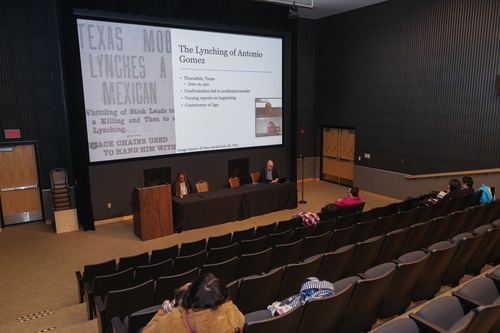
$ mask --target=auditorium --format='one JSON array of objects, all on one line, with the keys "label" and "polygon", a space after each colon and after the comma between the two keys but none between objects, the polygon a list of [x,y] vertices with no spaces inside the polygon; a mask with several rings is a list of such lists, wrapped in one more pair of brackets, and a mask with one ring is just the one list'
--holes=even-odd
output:
[{"label": "auditorium", "polygon": [[[32,332],[138,332],[124,324],[150,320],[152,311],[136,320],[132,314],[147,307],[157,311],[162,296],[174,291],[167,288],[157,300],[159,280],[181,275],[177,287],[208,269],[223,274],[232,300],[247,318],[245,331],[277,331],[276,326],[288,332],[390,332],[389,323],[399,332],[427,332],[422,321],[444,326],[442,318],[432,318],[432,307],[461,309],[457,320],[444,329],[471,332],[495,332],[500,326],[487,313],[500,314],[498,302],[464,300],[468,288],[470,298],[485,284],[495,283],[490,295],[500,291],[500,208],[494,192],[500,182],[500,62],[498,57],[500,4],[495,1],[440,0],[209,0],[67,0],[11,0],[0,3],[2,26],[0,108],[0,208],[1,331]],[[278,317],[267,317],[257,311],[300,292],[301,283],[309,276],[332,281],[335,295],[305,303]],[[441,203],[418,206],[447,187],[451,179],[465,182],[463,176],[472,177],[475,194]],[[123,287],[97,294],[91,267],[106,263],[113,268],[95,276],[128,275],[114,281]],[[364,205],[356,210],[322,210],[354,187],[359,188]],[[114,313],[112,302],[123,303],[113,292],[128,289],[139,294],[152,293],[150,299]],[[275,184],[252,179],[272,159],[281,181]],[[161,264],[165,272],[141,281],[139,267]],[[190,193],[176,195],[174,188],[178,173],[190,181]],[[314,309],[343,308],[345,312],[332,314],[328,322],[314,316]],[[316,212],[320,220],[311,227],[293,215]],[[162,251],[176,252],[160,259],[152,259]],[[269,290],[261,299],[254,293],[263,287]],[[213,260],[218,251],[234,256]],[[360,293],[364,288],[380,290],[367,296]],[[406,286],[406,297],[394,295]],[[405,277],[405,269],[421,270]],[[142,259],[125,268],[123,262]]]}]

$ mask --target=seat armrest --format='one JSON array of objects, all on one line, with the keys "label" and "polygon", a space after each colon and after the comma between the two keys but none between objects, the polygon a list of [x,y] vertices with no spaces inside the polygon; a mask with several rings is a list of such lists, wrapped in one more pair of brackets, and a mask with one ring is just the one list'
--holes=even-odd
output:
[{"label": "seat armrest", "polygon": [[487,305],[482,303],[477,300],[473,299],[470,297],[457,292],[458,291],[453,291],[451,295],[457,297],[464,308],[464,312],[468,312],[478,307],[478,306],[482,306]]},{"label": "seat armrest", "polygon": [[370,278],[363,273],[359,273],[356,275],[363,279],[368,279]]},{"label": "seat armrest", "polygon": [[98,325],[99,331],[99,333],[106,333],[106,313],[104,304],[102,298],[98,296],[94,298],[95,308]]},{"label": "seat armrest", "polygon": [[84,300],[86,304],[86,305],[88,320],[92,320],[94,318],[93,315],[95,311],[94,310],[94,302],[93,291],[91,286],[89,282],[85,282],[84,285]]},{"label": "seat armrest", "polygon": [[113,333],[126,333],[125,329],[122,322],[119,317],[114,317],[111,319],[111,323],[113,328]]},{"label": "seat armrest", "polygon": [[446,330],[443,329],[429,321],[421,317],[415,313],[411,313],[410,312],[409,317],[415,321],[418,327],[419,326],[425,332],[429,332],[446,333]]},{"label": "seat armrest", "polygon": [[80,271],[76,271],[75,274],[76,274],[77,284],[77,289],[78,293],[79,303],[83,303],[84,299],[83,292],[84,294],[84,288],[83,283],[84,285],[83,277]]}]

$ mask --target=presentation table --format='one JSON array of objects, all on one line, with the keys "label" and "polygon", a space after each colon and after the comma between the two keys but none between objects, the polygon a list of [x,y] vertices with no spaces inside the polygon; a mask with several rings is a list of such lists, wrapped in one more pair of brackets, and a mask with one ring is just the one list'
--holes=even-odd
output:
[{"label": "presentation table", "polygon": [[285,209],[292,209],[297,207],[297,187],[296,183],[290,182],[282,184],[269,184],[261,183],[254,185],[244,185],[237,187],[217,190],[200,193],[192,193],[181,198],[177,197],[172,197],[174,226],[178,230],[187,230],[205,227],[243,219]]}]

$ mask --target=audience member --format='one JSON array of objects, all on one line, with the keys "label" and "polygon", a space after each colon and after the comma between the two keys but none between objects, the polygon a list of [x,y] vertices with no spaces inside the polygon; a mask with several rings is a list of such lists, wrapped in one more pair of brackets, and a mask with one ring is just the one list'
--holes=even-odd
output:
[{"label": "audience member", "polygon": [[260,182],[273,183],[277,183],[279,179],[279,174],[277,168],[274,167],[274,164],[272,160],[268,160],[266,167],[262,168],[260,172],[260,176],[259,180]]},{"label": "audience member", "polygon": [[185,173],[183,172],[179,172],[173,185],[172,189],[173,195],[181,197],[192,192],[192,187],[190,182],[186,177]]},{"label": "audience member", "polygon": [[439,201],[446,201],[451,199],[458,198],[461,194],[460,195],[461,186],[461,182],[457,179],[451,179],[449,182],[448,186],[448,190],[439,192],[435,198],[430,198],[427,200],[431,203],[435,203]]},{"label": "audience member", "polygon": [[334,204],[336,208],[342,208],[354,205],[361,204],[363,201],[361,197],[359,195],[359,188],[355,187],[350,187],[348,190],[348,196],[341,199],[336,200],[333,204]]},{"label": "audience member", "polygon": [[475,193],[475,191],[473,187],[473,180],[472,178],[468,176],[463,176],[462,179],[460,195],[463,196],[473,194]]},{"label": "audience member", "polygon": [[228,297],[228,291],[223,282],[210,273],[205,273],[192,283],[184,286],[185,290],[179,290],[178,294],[182,294],[177,307],[167,307],[167,312],[163,309],[158,311],[144,329],[143,333],[222,333],[227,333],[242,332],[245,320],[244,316],[232,302]]}]

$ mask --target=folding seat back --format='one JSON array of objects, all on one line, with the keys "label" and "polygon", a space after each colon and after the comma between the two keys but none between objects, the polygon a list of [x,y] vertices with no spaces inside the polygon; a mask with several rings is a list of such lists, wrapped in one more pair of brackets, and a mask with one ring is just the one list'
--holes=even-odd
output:
[{"label": "folding seat back", "polygon": [[236,278],[240,278],[252,275],[265,273],[269,271],[273,252],[273,248],[269,248],[263,251],[251,254],[245,254],[240,257],[238,264],[237,274]]},{"label": "folding seat back", "polygon": [[300,259],[300,255],[301,255],[304,242],[303,238],[292,243],[276,245],[273,249],[271,259],[270,265],[270,269],[271,269],[289,264],[298,262]]},{"label": "folding seat back", "polygon": [[264,235],[259,238],[255,238],[246,240],[239,241],[238,256],[240,256],[244,254],[250,254],[260,252],[265,250],[266,248],[268,235]]},{"label": "folding seat back", "polygon": [[430,258],[430,254],[420,250],[404,254],[395,261],[396,265],[396,272],[386,293],[378,309],[379,318],[386,318],[404,313],[412,301],[412,293],[414,288],[418,282],[422,273],[426,266]]},{"label": "folding seat back", "polygon": [[355,224],[355,229],[352,237],[350,242],[355,243],[362,242],[372,237],[373,232],[375,229],[377,223],[377,219],[372,219],[374,220],[363,222],[359,222]]},{"label": "folding seat back", "polygon": [[301,218],[291,218],[293,219],[281,221],[277,222],[275,233],[278,233],[289,230],[289,229],[293,229],[298,226],[299,226],[301,222]]},{"label": "folding seat back", "polygon": [[491,225],[492,224],[488,224],[475,228],[473,232],[476,234],[484,234],[483,240],[478,248],[467,265],[466,270],[467,273],[471,273],[474,275],[478,275],[480,271],[486,264],[488,260],[488,256],[494,248],[499,242],[500,238],[500,228],[496,228]]},{"label": "folding seat back", "polygon": [[409,318],[400,318],[389,322],[377,328],[372,331],[374,333],[420,333],[420,330],[418,326],[415,321]]},{"label": "folding seat back", "polygon": [[256,228],[252,227],[244,230],[237,230],[233,232],[231,240],[231,243],[238,243],[243,240],[246,240],[254,238],[255,230],[255,229]]},{"label": "folding seat back", "polygon": [[450,241],[442,241],[432,245],[427,249],[424,250],[431,253],[431,257],[422,274],[416,286],[413,291],[413,301],[419,301],[432,298],[440,290],[442,283],[442,278],[454,255],[458,246],[457,242],[454,243]]},{"label": "folding seat back", "polygon": [[286,265],[284,268],[283,278],[282,279],[277,296],[277,300],[282,300],[299,293],[301,286],[305,279],[309,277],[316,277],[319,270],[320,264],[321,266],[322,257],[318,257],[312,258],[308,261]]},{"label": "folding seat back", "polygon": [[430,227],[421,245],[423,248],[430,246],[430,245],[443,240],[443,234],[446,229],[450,228],[452,220],[449,214],[445,216],[438,217],[429,221]]},{"label": "folding seat back", "polygon": [[263,236],[267,236],[270,234],[275,233],[277,223],[275,222],[269,224],[257,226],[255,229],[254,239],[255,238],[259,238]]},{"label": "folding seat back", "polygon": [[317,235],[321,235],[327,232],[329,232],[333,231],[333,228],[336,222],[333,218],[328,220],[322,221],[320,220],[316,225],[313,232],[313,236]]},{"label": "folding seat back", "polygon": [[212,264],[225,261],[230,259],[236,256],[238,256],[238,253],[239,243],[233,243],[231,244],[223,247],[217,248],[212,248],[208,251],[206,260],[206,264]]},{"label": "folding seat back", "polygon": [[302,239],[313,234],[315,227],[315,226],[316,225],[312,224],[308,226],[299,227],[295,228],[291,239],[291,242],[294,242],[300,239]]},{"label": "folding seat back", "polygon": [[335,219],[336,221],[335,226],[334,224],[334,229],[341,229],[349,227],[355,224],[354,220],[356,215],[356,213],[352,213],[352,214],[341,216],[340,216]]},{"label": "folding seat back", "polygon": [[168,259],[163,262],[141,266],[138,266],[135,271],[134,282],[135,285],[141,284],[151,279],[156,280],[161,276],[167,276],[171,275],[172,271],[172,259]]},{"label": "folding seat back", "polygon": [[178,256],[186,256],[198,253],[201,251],[206,250],[206,239],[205,238],[195,241],[182,243],[180,247]]},{"label": "folding seat back", "polygon": [[118,317],[123,321],[127,315],[145,308],[152,306],[154,302],[155,284],[153,280],[150,280],[142,284],[130,288],[119,290],[109,291],[106,295],[105,299],[102,301],[101,297],[96,297],[96,303],[98,324],[100,333],[108,332],[112,332],[111,318]]},{"label": "folding seat back", "polygon": [[355,229],[355,225],[351,225],[351,226],[341,229],[339,229],[335,228],[330,239],[330,242],[328,247],[328,251],[335,251],[340,248],[349,244]]},{"label": "folding seat back", "polygon": [[227,233],[222,235],[216,236],[210,236],[207,241],[206,247],[207,251],[209,251],[213,248],[223,247],[227,246],[231,244],[231,239],[232,235],[231,233]]},{"label": "folding seat back", "polygon": [[93,319],[93,316],[95,312],[95,307],[94,298],[99,297],[104,298],[109,291],[128,288],[134,286],[134,270],[130,268],[113,274],[93,277],[92,284],[86,283],[84,284],[85,292],[85,301],[89,320]]},{"label": "folding seat back", "polygon": [[170,259],[175,260],[178,254],[179,248],[180,247],[176,244],[174,245],[166,248],[158,249],[153,249],[150,256],[149,263],[153,264],[165,261],[165,260]]},{"label": "folding seat back", "polygon": [[379,264],[396,259],[401,251],[401,249],[408,234],[409,228],[394,230],[386,234],[375,263],[375,264]]},{"label": "folding seat back", "polygon": [[430,222],[421,222],[423,223],[418,223],[408,227],[408,234],[403,245],[399,254],[400,255],[421,249],[421,245],[430,227]]},{"label": "folding seat back", "polygon": [[174,291],[181,286],[198,278],[199,274],[199,268],[195,268],[191,270],[180,274],[167,276],[158,278],[156,282],[154,305],[161,305],[166,299],[170,300],[174,299]]},{"label": "folding seat back", "polygon": [[393,214],[385,216],[379,217],[377,220],[376,226],[374,231],[373,232],[372,236],[377,236],[386,234],[392,230],[392,226],[396,218],[397,214],[398,213],[393,213]]},{"label": "folding seat back", "polygon": [[384,236],[378,236],[367,239],[366,241],[357,243],[352,259],[347,271],[347,275],[354,275],[360,273],[373,266],[377,258],[384,239]]},{"label": "folding seat back", "polygon": [[284,231],[275,233],[269,234],[267,241],[266,248],[271,247],[278,245],[290,243],[293,232],[293,229],[289,229]]},{"label": "folding seat back", "polygon": [[237,299],[235,303],[240,311],[244,314],[263,309],[265,309],[277,299],[276,297],[280,286],[283,274],[283,270],[281,267],[263,275],[257,275],[245,277],[240,280]]},{"label": "folding seat back", "polygon": [[299,260],[304,260],[314,255],[327,252],[328,245],[333,232],[329,231],[321,235],[305,237],[304,242]]},{"label": "folding seat back", "polygon": [[416,208],[414,208],[406,211],[402,211],[398,212],[392,227],[393,230],[398,229],[406,228],[412,225],[414,220],[414,216],[416,212]]},{"label": "folding seat back", "polygon": [[346,273],[354,252],[356,244],[351,244],[343,247],[337,250],[337,251],[325,253],[323,256],[322,262],[317,275],[319,279],[330,281],[336,281],[346,277]]},{"label": "folding seat back", "polygon": [[200,274],[201,275],[206,272],[209,272],[220,279],[225,283],[228,283],[236,279],[236,275],[238,264],[239,258],[236,256],[226,261],[212,264],[206,264],[201,267]]},{"label": "folding seat back", "polygon": [[111,320],[112,328],[114,333],[136,333],[140,331],[144,327],[145,327],[158,311],[162,309],[162,305],[153,305],[155,306],[148,307],[144,309],[139,310],[128,315],[125,318],[122,323],[119,317],[113,317]]},{"label": "folding seat back", "polygon": [[[264,319],[255,319],[255,320],[251,317],[246,317],[244,329],[243,331],[246,333],[261,333],[265,332],[282,333],[288,333],[296,331],[304,308],[302,304],[296,307],[282,315],[272,317],[268,317]],[[264,310],[268,312],[270,311]]]},{"label": "folding seat back", "polygon": [[120,271],[127,270],[125,269],[131,268],[136,269],[138,266],[143,265],[147,265],[149,262],[149,252],[145,252],[140,254],[124,257],[121,257],[118,262],[118,266],[117,270]]},{"label": "folding seat back", "polygon": [[89,264],[84,266],[83,273],[79,271],[75,272],[77,278],[78,294],[79,300],[82,304],[84,300],[84,282],[91,283],[95,276],[103,275],[107,275],[111,274],[116,273],[116,259],[94,264]]},{"label": "folding seat back", "polygon": [[[346,285],[341,288],[333,283],[335,292],[336,294],[322,298],[314,298],[307,301],[304,307],[304,311],[301,318],[297,332],[298,333],[323,332],[338,333],[338,326],[344,314],[354,288],[353,284]],[[328,313],[325,315],[325,309],[328,309]]]},{"label": "folding seat back", "polygon": [[474,254],[480,245],[485,234],[473,234],[468,232],[459,234],[452,238],[452,242],[458,242],[458,247],[448,267],[443,276],[442,280],[443,284],[448,284],[454,286],[458,285],[459,280],[465,275],[467,265]]},{"label": "folding seat back", "polygon": [[174,261],[173,265],[172,274],[177,275],[191,270],[194,268],[200,268],[206,263],[207,251],[203,250],[199,252],[191,255],[183,256],[178,256]]},{"label": "folding seat back", "polygon": [[378,308],[384,297],[396,271],[395,263],[384,263],[384,264],[373,267],[362,274],[363,278],[359,278],[355,283],[353,292],[339,326],[341,332],[365,332],[370,330],[372,325],[377,321]]}]

